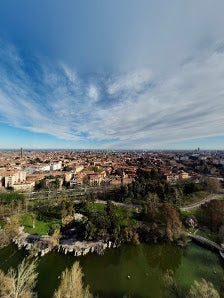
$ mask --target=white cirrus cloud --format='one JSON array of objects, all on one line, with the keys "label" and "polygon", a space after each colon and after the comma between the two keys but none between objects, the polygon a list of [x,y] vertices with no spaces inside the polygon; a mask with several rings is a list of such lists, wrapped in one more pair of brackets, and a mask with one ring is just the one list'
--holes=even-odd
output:
[{"label": "white cirrus cloud", "polygon": [[59,63],[55,66],[49,63],[44,63],[40,60],[36,60],[39,69],[38,78],[33,76],[25,70],[24,62],[13,46],[0,46],[0,78],[0,121],[19,128],[23,128],[38,133],[47,133],[62,139],[76,141],[93,141],[101,147],[106,147],[108,141],[113,142],[109,145],[118,148],[148,148],[154,145],[167,144],[174,142],[213,136],[224,136],[224,51],[215,49],[205,55],[192,58],[189,62],[180,65],[178,71],[170,74],[169,78],[155,78],[150,69],[136,69],[129,72],[100,76],[94,75],[82,78],[74,70],[63,63]]},{"label": "white cirrus cloud", "polygon": [[149,85],[152,75],[151,71],[147,69],[141,69],[139,70],[131,71],[128,73],[113,76],[109,78],[107,85],[107,91],[110,95],[114,96],[115,95],[119,95],[122,93],[129,92],[136,92],[141,91],[148,83]]},{"label": "white cirrus cloud", "polygon": [[98,101],[99,99],[100,93],[98,88],[94,84],[90,84],[88,87],[88,89],[87,93],[88,97],[94,101]]}]

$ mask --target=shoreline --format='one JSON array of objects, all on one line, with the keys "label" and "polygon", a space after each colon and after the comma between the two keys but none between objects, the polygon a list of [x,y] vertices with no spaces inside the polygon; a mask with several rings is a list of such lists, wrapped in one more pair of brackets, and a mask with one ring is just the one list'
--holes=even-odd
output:
[{"label": "shoreline", "polygon": [[20,249],[23,248],[28,251],[33,251],[34,256],[42,256],[53,250],[63,253],[63,254],[72,253],[76,256],[81,256],[85,255],[89,253],[96,253],[100,255],[104,253],[107,248],[115,248],[119,246],[111,241],[105,241],[101,240],[97,241],[84,241],[86,240],[81,241],[74,238],[59,241],[59,245],[54,245],[52,237],[47,235],[35,235],[24,232],[24,228],[22,226],[18,235],[13,239],[13,243]]},{"label": "shoreline", "polygon": [[[59,240],[59,244],[53,246],[53,240],[51,236],[45,235],[37,235],[31,234],[24,232],[24,227],[20,227],[19,234],[13,239],[13,243],[20,249],[24,248],[27,251],[33,251],[34,256],[43,256],[51,251],[56,251],[66,255],[67,253],[72,254],[75,256],[83,256],[89,253],[96,253],[102,255],[107,248],[116,248],[120,246],[110,241],[98,240],[100,241],[90,241],[82,240],[74,238]],[[207,239],[208,238],[200,237],[198,239],[189,233],[187,235],[189,238],[185,245],[178,243],[175,244],[181,247],[185,247],[191,242],[195,242],[200,246],[214,252],[224,259],[221,253],[223,253],[222,247],[215,243],[216,247],[212,246],[211,243],[206,243],[206,241],[212,242]]]}]

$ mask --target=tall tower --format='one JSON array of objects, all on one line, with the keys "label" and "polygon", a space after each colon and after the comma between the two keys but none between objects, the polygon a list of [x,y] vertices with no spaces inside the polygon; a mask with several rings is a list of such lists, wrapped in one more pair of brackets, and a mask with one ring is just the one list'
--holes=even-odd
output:
[{"label": "tall tower", "polygon": [[23,148],[21,147],[20,157],[22,158],[23,156]]}]

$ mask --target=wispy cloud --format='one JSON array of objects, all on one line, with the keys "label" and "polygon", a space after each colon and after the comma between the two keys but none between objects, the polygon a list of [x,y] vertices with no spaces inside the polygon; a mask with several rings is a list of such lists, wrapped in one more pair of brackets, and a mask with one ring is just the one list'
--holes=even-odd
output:
[{"label": "wispy cloud", "polygon": [[99,99],[99,91],[97,87],[98,86],[93,85],[95,84],[90,84],[88,87],[88,89],[87,96],[91,99],[95,101],[98,101]]},{"label": "wispy cloud", "polygon": [[[99,76],[95,75],[79,76],[74,69],[63,63],[51,64],[36,58],[35,63],[37,68],[27,71],[26,63],[13,46],[0,43],[0,121],[16,127],[39,133],[48,133],[61,139],[70,140],[94,141],[97,148],[99,143],[101,147],[106,147],[107,142],[111,140],[110,146],[118,148],[148,148],[154,145],[167,144],[183,140],[224,135],[224,53],[222,48],[216,46],[212,51],[199,55],[180,65],[178,70],[174,73],[170,73],[169,78],[155,77],[151,69],[136,69],[123,73],[114,73]],[[37,73],[33,74],[34,69]]]},{"label": "wispy cloud", "polygon": [[108,86],[107,91],[111,96],[115,96],[126,95],[131,93],[135,93],[141,91],[142,91],[143,88],[149,84],[151,79],[152,75],[151,71],[147,69],[139,69],[141,70],[136,70],[128,73],[112,76],[108,81]]}]

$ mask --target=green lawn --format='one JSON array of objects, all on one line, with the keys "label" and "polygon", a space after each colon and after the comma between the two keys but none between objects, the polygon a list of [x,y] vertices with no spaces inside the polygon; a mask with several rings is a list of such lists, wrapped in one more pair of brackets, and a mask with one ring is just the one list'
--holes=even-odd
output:
[{"label": "green lawn", "polygon": [[45,235],[47,235],[49,230],[52,226],[53,225],[57,224],[61,224],[61,221],[57,219],[53,219],[48,221],[42,221],[35,219],[35,228],[33,228],[33,222],[32,215],[29,213],[27,213],[20,216],[21,222],[24,227],[25,232],[32,234]]},{"label": "green lawn", "polygon": [[0,228],[3,228],[6,223],[7,222],[3,220],[1,221],[0,222]]},{"label": "green lawn", "polygon": [[191,215],[193,215],[197,218],[198,213],[198,209],[192,209],[194,210],[186,211],[181,211],[181,218],[182,222],[185,222],[186,218]]},{"label": "green lawn", "polygon": [[89,206],[91,211],[96,210],[97,211],[101,211],[105,209],[106,207],[106,205],[101,203],[90,203]]}]

